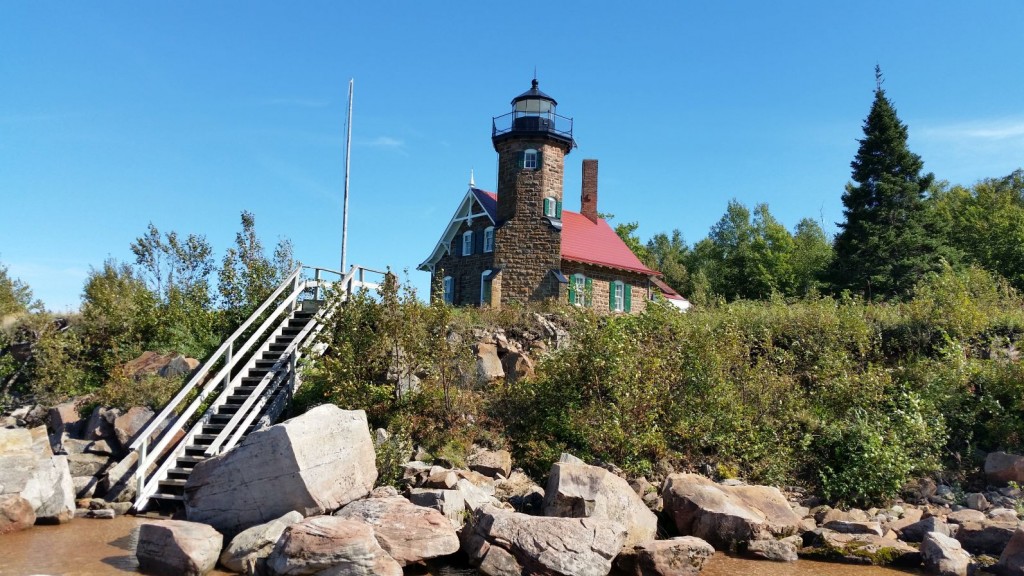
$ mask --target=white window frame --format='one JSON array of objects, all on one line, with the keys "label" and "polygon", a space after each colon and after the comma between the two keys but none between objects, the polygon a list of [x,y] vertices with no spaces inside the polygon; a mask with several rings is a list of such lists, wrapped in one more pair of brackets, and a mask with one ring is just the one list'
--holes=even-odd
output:
[{"label": "white window frame", "polygon": [[539,164],[538,160],[539,156],[538,150],[534,149],[525,149],[523,155],[523,168],[527,170],[536,170]]},{"label": "white window frame", "polygon": [[582,307],[585,306],[586,298],[586,276],[581,273],[574,273],[571,277],[575,291],[575,300],[574,305]]},{"label": "white window frame", "polygon": [[484,231],[484,247],[483,249],[484,253],[490,253],[494,251],[494,226],[489,226]]},{"label": "white window frame", "polygon": [[480,305],[482,306],[488,304],[485,300],[484,296],[485,292],[485,287],[491,275],[491,270],[486,270],[481,274],[480,293]]},{"label": "white window frame", "polygon": [[552,196],[548,196],[543,200],[543,205],[544,217],[555,218],[557,213],[557,202],[556,198]]},{"label": "white window frame", "polygon": [[473,251],[473,233],[471,230],[463,233],[462,238],[462,256],[467,256],[472,255]]},{"label": "white window frame", "polygon": [[614,281],[612,285],[614,300],[614,306],[613,311],[618,312],[623,312],[625,309],[625,284],[621,281]]},{"label": "white window frame", "polygon": [[454,281],[453,277],[449,276],[445,276],[443,279],[443,299],[445,303],[449,304],[453,304],[454,300]]}]

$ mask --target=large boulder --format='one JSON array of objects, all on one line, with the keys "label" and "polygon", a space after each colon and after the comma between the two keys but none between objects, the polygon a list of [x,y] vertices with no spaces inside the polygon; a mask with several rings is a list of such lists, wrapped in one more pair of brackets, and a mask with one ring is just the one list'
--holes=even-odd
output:
[{"label": "large boulder", "polygon": [[368,494],[376,481],[375,455],[365,413],[361,411],[349,411],[327,404],[315,408],[300,416],[248,435],[238,446],[218,456],[198,463],[186,484],[184,498],[186,513],[190,520],[208,523],[230,538],[249,527],[270,521],[294,509],[307,517],[332,511]]},{"label": "large boulder", "polygon": [[413,504],[437,510],[446,517],[455,528],[461,528],[466,521],[466,506],[465,499],[459,490],[428,489],[422,488],[414,488],[409,491],[408,498]]},{"label": "large boulder", "polygon": [[892,538],[881,537],[871,534],[844,534],[825,529],[818,529],[804,534],[805,547],[801,551],[801,555],[811,558],[853,564],[861,564],[915,566],[920,563],[920,552],[909,544]]},{"label": "large boulder", "polygon": [[148,351],[123,365],[122,370],[125,375],[136,380],[140,380],[147,376],[158,376],[166,378],[180,377],[194,370],[199,364],[198,360],[174,353],[164,354]]},{"label": "large boulder", "polygon": [[481,450],[475,454],[470,458],[469,465],[470,470],[474,471],[489,477],[494,477],[501,476],[507,478],[511,471],[511,454],[506,450],[498,450],[494,451],[486,450]]},{"label": "large boulder", "polygon": [[0,496],[0,535],[8,533],[23,530],[32,527],[37,519],[32,504],[17,494],[7,494]]},{"label": "large boulder", "polygon": [[31,505],[35,514],[37,523],[62,523],[70,521],[74,515],[74,485],[68,464],[67,456],[53,456],[45,426],[40,426],[31,430],[21,429],[0,429],[0,495],[18,495]]},{"label": "large boulder", "polygon": [[415,505],[401,496],[360,500],[349,504],[333,515],[338,517],[361,521],[372,526],[377,540],[382,548],[402,566],[413,564],[429,559],[453,554],[460,549],[459,539],[451,523],[445,516],[435,509]]},{"label": "large boulder", "polygon": [[475,512],[472,523],[463,530],[463,548],[473,565],[487,576],[517,576],[521,574],[543,574],[549,576],[605,576],[609,573],[613,559],[618,555],[625,540],[625,528],[616,522],[591,518],[580,519],[530,516],[485,505]]},{"label": "large boulder", "polygon": [[965,551],[957,540],[939,532],[927,532],[921,541],[920,551],[925,570],[930,573],[942,576],[967,576],[971,560],[970,555]]},{"label": "large boulder", "polygon": [[718,549],[732,549],[745,542],[794,535],[799,529],[801,518],[794,513],[783,495],[777,488],[765,486],[728,486],[720,485],[703,476],[692,474],[671,474],[665,481],[662,491],[664,509],[672,519],[679,534],[696,536],[709,542]]},{"label": "large boulder", "polygon": [[117,439],[122,446],[128,446],[140,430],[147,425],[154,416],[154,412],[150,408],[137,406],[130,409],[125,413],[116,417],[113,423],[114,432]]},{"label": "large boulder", "polygon": [[798,544],[790,540],[799,536],[792,537],[780,540],[769,539],[763,540],[758,540],[748,543],[746,551],[747,556],[759,559],[780,562],[792,562],[798,560]]},{"label": "large boulder", "polygon": [[222,535],[208,525],[192,522],[176,520],[169,520],[147,524],[140,526],[136,555],[141,571],[151,574],[171,576],[200,576],[206,574],[215,567],[223,541]]},{"label": "large boulder", "polygon": [[987,455],[984,465],[984,472],[988,481],[994,484],[1006,484],[1012,481],[1020,484],[1024,484],[1024,456],[1006,453],[1007,452],[994,452]]},{"label": "large boulder", "polygon": [[932,516],[918,521],[902,528],[896,531],[902,541],[918,543],[922,542],[926,534],[933,532],[940,533],[945,536],[951,536],[951,532],[948,524],[939,518]]},{"label": "large boulder", "polygon": [[583,464],[556,462],[551,469],[545,493],[544,514],[550,516],[577,518],[595,518],[615,521],[623,525],[626,530],[625,547],[632,547],[654,540],[657,532],[657,518],[625,480],[600,467]]},{"label": "large boulder", "polygon": [[1001,554],[995,567],[997,571],[1005,576],[1024,576],[1024,528],[1018,528],[1014,533],[1007,545]]},{"label": "large boulder", "polygon": [[960,524],[955,537],[967,551],[973,554],[983,554],[998,555],[1006,548],[1018,527],[1018,522],[999,522],[987,520],[983,522],[967,522]]},{"label": "large boulder", "polygon": [[496,345],[489,342],[478,342],[473,347],[473,351],[476,359],[477,381],[478,385],[496,381],[504,378],[505,374],[503,366],[498,354]]},{"label": "large boulder", "polygon": [[355,520],[331,516],[318,516],[303,520],[287,527],[265,563],[268,573],[275,576],[320,574],[327,575],[372,576],[402,576],[402,567],[382,549],[374,535],[373,528],[368,524]]},{"label": "large boulder", "polygon": [[75,402],[66,402],[50,408],[48,415],[49,426],[52,431],[55,438],[60,438],[65,434],[73,437],[80,433],[80,429],[82,426],[81,417]]},{"label": "large boulder", "polygon": [[627,576],[695,576],[700,573],[705,563],[715,552],[714,548],[706,542],[696,537],[687,536],[664,540],[652,541],[626,549],[617,557],[615,562],[617,569]]},{"label": "large boulder", "polygon": [[246,529],[233,538],[220,554],[220,563],[231,571],[245,574],[250,576],[264,573],[265,560],[272,552],[277,542],[287,527],[302,520],[303,516],[299,512],[292,511],[275,520]]}]

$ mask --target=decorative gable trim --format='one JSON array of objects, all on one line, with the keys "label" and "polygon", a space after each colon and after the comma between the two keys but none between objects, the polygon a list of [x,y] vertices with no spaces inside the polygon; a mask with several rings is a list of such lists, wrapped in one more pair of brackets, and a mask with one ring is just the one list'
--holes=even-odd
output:
[{"label": "decorative gable trim", "polygon": [[417,267],[418,270],[432,272],[438,260],[448,253],[449,247],[460,227],[462,222],[467,222],[471,225],[474,220],[486,218],[493,227],[495,224],[494,217],[481,202],[477,194],[476,189],[471,187],[465,194],[441,237],[428,258]]}]

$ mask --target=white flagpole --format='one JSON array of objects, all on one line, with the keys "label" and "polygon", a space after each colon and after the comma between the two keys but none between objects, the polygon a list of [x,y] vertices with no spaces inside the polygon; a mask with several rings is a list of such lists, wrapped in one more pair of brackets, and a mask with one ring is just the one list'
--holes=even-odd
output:
[{"label": "white flagpole", "polygon": [[348,113],[346,124],[345,172],[344,187],[343,214],[342,238],[341,253],[341,270],[342,275],[346,274],[347,231],[349,190],[350,158],[353,100],[354,79],[350,79],[349,88]]}]

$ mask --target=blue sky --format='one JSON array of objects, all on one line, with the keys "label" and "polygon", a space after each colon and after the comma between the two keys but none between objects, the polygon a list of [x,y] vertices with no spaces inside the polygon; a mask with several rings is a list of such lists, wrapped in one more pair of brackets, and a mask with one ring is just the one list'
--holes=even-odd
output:
[{"label": "blue sky", "polygon": [[599,210],[615,214],[613,223],[639,221],[641,238],[678,228],[690,244],[704,237],[733,197],[750,206],[762,202],[790,229],[804,216],[820,220],[831,233],[842,216],[840,199],[874,89],[873,67],[882,65],[887,93],[910,130],[910,146],[938,178],[965,184],[1024,167],[1024,3],[1018,1],[637,2],[480,2],[148,2],[3,2],[0,31],[0,260],[54,310],[77,308],[87,271],[109,258],[130,260],[129,244],[152,222],[161,230],[205,234],[221,256],[234,237],[242,210],[252,211],[266,245],[288,236],[304,264],[338,267],[347,83],[355,78],[349,245],[349,262],[409,271],[416,286],[425,291],[429,279],[414,267],[427,256],[467,187],[471,168],[479,186],[494,190],[496,157],[490,142],[490,117],[507,113],[510,99],[528,88],[535,66],[542,89],[559,100],[559,113],[575,118],[577,147],[567,159],[566,208],[578,209],[581,159],[600,159]]}]

